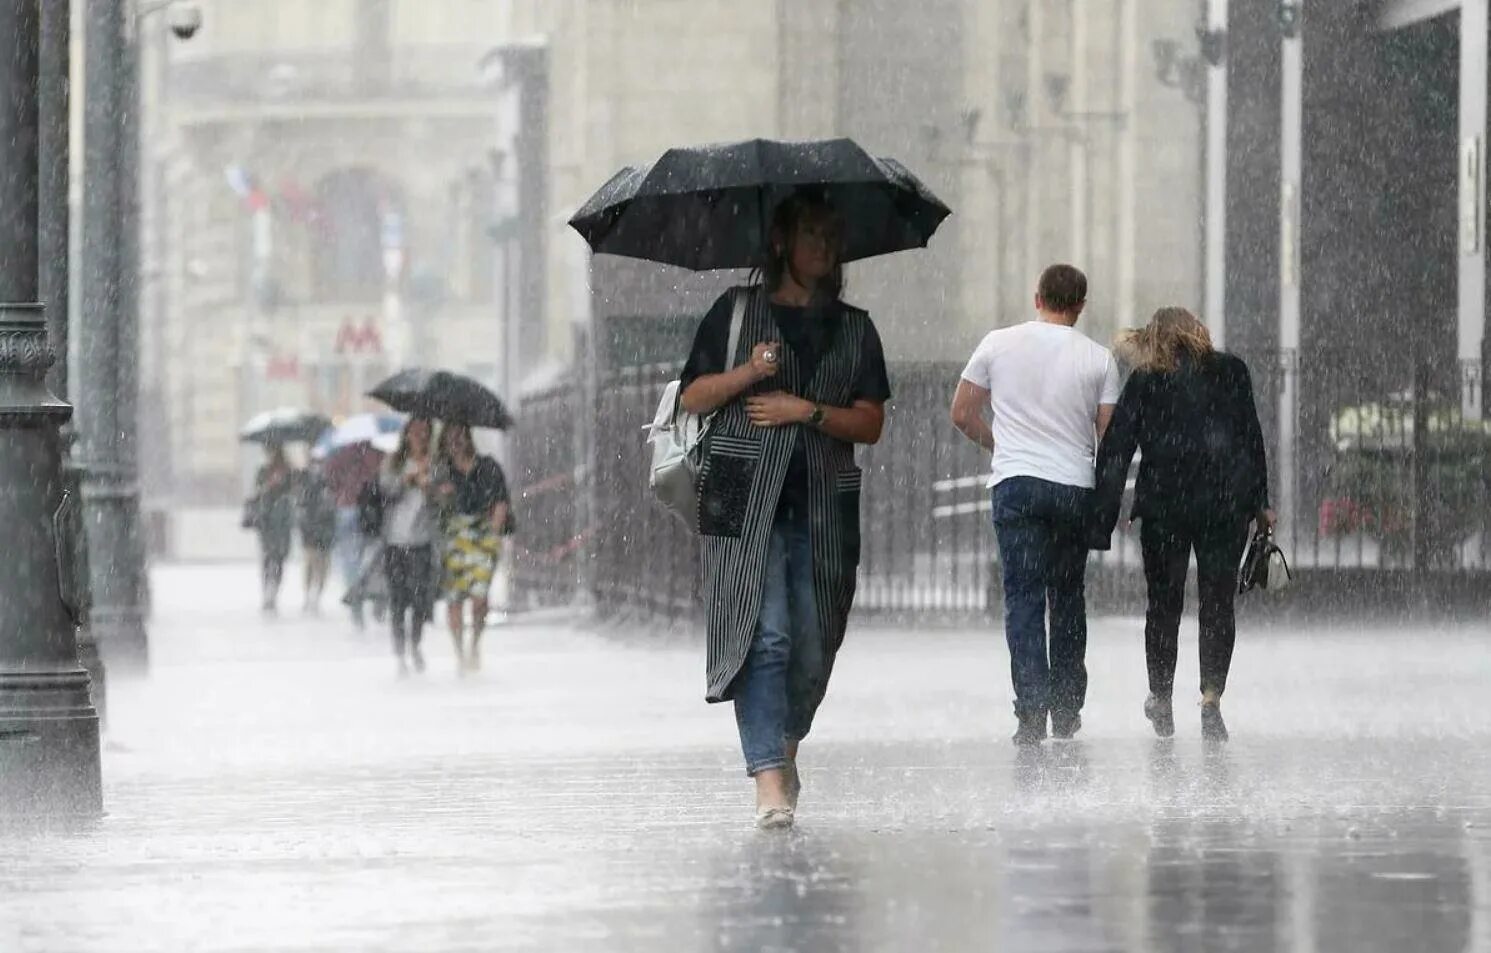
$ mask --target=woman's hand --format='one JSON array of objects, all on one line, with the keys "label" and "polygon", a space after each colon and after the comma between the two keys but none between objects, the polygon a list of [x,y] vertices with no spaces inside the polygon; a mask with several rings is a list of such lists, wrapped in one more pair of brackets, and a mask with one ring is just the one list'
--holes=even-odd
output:
[{"label": "woman's hand", "polygon": [[775,427],[790,424],[807,422],[812,413],[815,404],[785,392],[777,391],[748,398],[746,402],[747,417],[752,424],[762,427]]},{"label": "woman's hand", "polygon": [[430,469],[428,461],[418,461],[406,477],[406,482],[409,486],[427,490],[430,485]]},{"label": "woman's hand", "polygon": [[757,344],[753,349],[749,362],[749,366],[755,380],[759,381],[775,376],[778,371],[781,353],[781,342],[769,341]]}]

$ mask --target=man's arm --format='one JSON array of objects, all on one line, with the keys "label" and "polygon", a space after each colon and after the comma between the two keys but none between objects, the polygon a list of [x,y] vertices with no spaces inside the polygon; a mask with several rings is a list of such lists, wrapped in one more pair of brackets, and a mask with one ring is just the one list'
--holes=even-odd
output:
[{"label": "man's arm", "polygon": [[990,391],[964,378],[959,381],[953,400],[950,413],[952,421],[959,431],[971,441],[992,452],[994,448],[994,439],[990,425],[984,418],[983,409],[989,405]]},{"label": "man's arm", "polygon": [[1105,369],[1094,423],[1096,436],[1099,443],[1103,440],[1113,419],[1116,406],[1120,401],[1123,390],[1120,373],[1116,362],[1111,353],[1106,353]]},{"label": "man's arm", "polygon": [[1095,428],[1098,441],[1102,441],[1112,421],[1116,404],[1100,404],[1095,419]]}]

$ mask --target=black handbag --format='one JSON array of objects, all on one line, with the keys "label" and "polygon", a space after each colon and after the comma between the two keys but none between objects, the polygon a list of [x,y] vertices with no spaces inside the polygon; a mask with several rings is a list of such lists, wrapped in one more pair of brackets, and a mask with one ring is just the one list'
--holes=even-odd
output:
[{"label": "black handbag", "polygon": [[240,524],[243,529],[252,530],[258,527],[260,519],[260,499],[257,495],[245,501],[241,517]]},{"label": "black handbag", "polygon": [[1253,534],[1239,571],[1238,594],[1260,589],[1277,592],[1286,588],[1293,581],[1292,572],[1283,551],[1274,542],[1271,528],[1261,525]]}]

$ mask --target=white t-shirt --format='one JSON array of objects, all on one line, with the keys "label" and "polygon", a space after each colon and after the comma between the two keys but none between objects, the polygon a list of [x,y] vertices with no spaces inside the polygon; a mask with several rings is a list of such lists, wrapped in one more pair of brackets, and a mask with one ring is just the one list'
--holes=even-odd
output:
[{"label": "white t-shirt", "polygon": [[1094,487],[1095,421],[1099,404],[1117,404],[1120,388],[1118,367],[1110,352],[1073,328],[1036,320],[989,333],[976,349],[961,377],[991,392],[992,428],[995,443],[990,486],[1014,476],[1030,476],[1067,486]]}]

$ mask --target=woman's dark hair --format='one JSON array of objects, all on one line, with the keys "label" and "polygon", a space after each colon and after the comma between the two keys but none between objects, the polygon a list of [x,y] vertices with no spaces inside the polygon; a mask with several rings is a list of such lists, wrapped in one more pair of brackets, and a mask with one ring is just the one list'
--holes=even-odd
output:
[{"label": "woman's dark hair", "polygon": [[817,218],[828,219],[832,233],[838,236],[838,246],[833,249],[834,265],[829,274],[819,281],[814,294],[829,301],[839,301],[844,289],[843,265],[841,260],[843,223],[841,215],[822,192],[801,188],[776,206],[768,232],[764,263],[758,271],[768,292],[776,290],[790,272],[793,247],[801,223]]},{"label": "woman's dark hair", "polygon": [[454,462],[454,456],[450,444],[453,437],[458,433],[463,434],[474,455],[476,448],[470,426],[462,423],[447,423],[442,426],[436,446],[435,458],[437,465],[453,466]]},{"label": "woman's dark hair", "polygon": [[433,439],[434,421],[430,418],[416,416],[409,419],[401,432],[398,446],[390,460],[390,469],[396,473],[402,470],[409,456],[410,450],[409,433],[416,424],[423,422],[428,428]]}]

